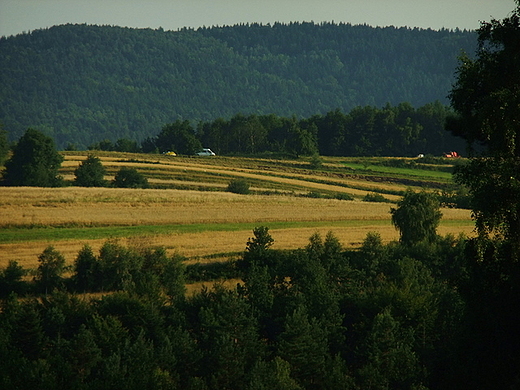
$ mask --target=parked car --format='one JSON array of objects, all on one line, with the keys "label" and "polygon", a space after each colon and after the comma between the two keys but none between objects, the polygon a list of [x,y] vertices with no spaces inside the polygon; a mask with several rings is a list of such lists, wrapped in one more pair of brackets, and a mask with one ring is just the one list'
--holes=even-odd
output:
[{"label": "parked car", "polygon": [[176,156],[176,153],[172,151],[168,151],[163,153],[165,155],[172,156]]},{"label": "parked car", "polygon": [[198,152],[197,155],[200,156],[214,156],[216,155],[211,149],[207,148],[203,148],[202,151]]}]

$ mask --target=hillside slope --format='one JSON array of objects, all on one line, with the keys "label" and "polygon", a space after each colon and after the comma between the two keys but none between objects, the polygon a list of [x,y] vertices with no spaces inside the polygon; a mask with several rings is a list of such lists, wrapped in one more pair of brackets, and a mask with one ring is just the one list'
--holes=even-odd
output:
[{"label": "hillside slope", "polygon": [[11,140],[17,140],[28,126],[36,127],[52,136],[60,147],[72,142],[82,147],[105,138],[113,140],[124,138],[139,140],[157,133],[163,125],[178,119],[197,121],[231,116],[239,112],[246,113],[308,116],[340,108],[346,111],[356,106],[394,104],[407,101],[416,106],[439,100],[445,104],[461,49],[473,53],[477,38],[473,32],[460,31],[383,28],[330,24],[296,23],[291,25],[276,24],[272,26],[250,25],[171,31],[83,25],[65,25],[0,39],[0,120],[9,132]]}]

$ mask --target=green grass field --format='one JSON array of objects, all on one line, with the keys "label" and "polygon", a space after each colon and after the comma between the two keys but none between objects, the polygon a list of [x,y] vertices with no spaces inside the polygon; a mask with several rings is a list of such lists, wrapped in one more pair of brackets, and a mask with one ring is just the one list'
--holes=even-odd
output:
[{"label": "green grass field", "polygon": [[451,181],[452,175],[451,173],[443,171],[417,168],[404,168],[374,165],[365,165],[358,163],[344,163],[345,167],[355,170],[363,172],[383,174],[389,175],[389,177],[409,177],[422,180],[436,180],[443,183],[446,182]]}]

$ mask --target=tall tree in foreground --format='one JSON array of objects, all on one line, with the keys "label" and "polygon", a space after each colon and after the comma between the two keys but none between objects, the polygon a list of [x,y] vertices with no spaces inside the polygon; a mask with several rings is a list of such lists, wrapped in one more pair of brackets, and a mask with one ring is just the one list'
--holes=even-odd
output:
[{"label": "tall tree in foreground", "polygon": [[473,158],[456,172],[456,180],[468,187],[471,196],[473,213],[479,237],[468,242],[466,251],[468,276],[458,287],[467,302],[466,329],[460,345],[460,368],[456,376],[459,388],[479,388],[483,389],[516,388],[520,387],[519,364],[520,336],[518,332],[520,316],[516,309],[520,304],[520,76],[520,0],[516,0],[516,7],[508,18],[482,23],[478,33],[478,49],[474,60],[464,56],[458,69],[456,82],[450,95],[451,103],[458,116],[447,121],[447,129],[472,143],[479,142],[484,146],[484,153]]},{"label": "tall tree in foreground", "polygon": [[56,151],[54,140],[37,130],[29,128],[14,147],[12,157],[5,163],[5,171],[3,175],[3,184],[9,186],[24,186],[55,187],[61,185],[61,179],[58,175],[58,171],[64,158]]},{"label": "tall tree in foreground", "polygon": [[477,142],[485,146],[485,153],[477,158],[473,158],[469,164],[459,170],[456,176],[457,181],[467,186],[473,198],[473,211],[479,233],[484,236],[491,234],[504,238],[512,245],[514,258],[520,258],[520,1],[516,0],[517,7],[508,18],[482,23],[478,33],[478,47],[475,60],[463,55],[457,71],[457,79],[450,96],[451,103],[458,116],[447,121],[447,129],[456,135],[463,137],[471,144]]}]

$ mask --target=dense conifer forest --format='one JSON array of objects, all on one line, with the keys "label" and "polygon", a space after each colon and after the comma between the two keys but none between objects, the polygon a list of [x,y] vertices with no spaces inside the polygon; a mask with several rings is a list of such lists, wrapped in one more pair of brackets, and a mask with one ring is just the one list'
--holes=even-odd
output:
[{"label": "dense conifer forest", "polygon": [[388,27],[374,28],[366,25],[301,23],[277,24],[271,25],[252,24],[171,31],[84,25],[63,25],[13,36],[0,38],[0,119],[13,142],[29,127],[34,127],[53,137],[60,148],[75,144],[82,148],[104,139],[115,141],[122,138],[138,141],[156,135],[165,124],[187,119],[195,127],[199,121],[213,121],[220,117],[228,120],[237,113],[304,118],[337,110],[346,113],[359,106],[383,107],[388,103],[394,106],[406,101],[416,108],[437,101],[445,105],[453,81],[458,57],[462,50],[473,54],[476,44],[476,33],[467,31],[433,30]]}]

